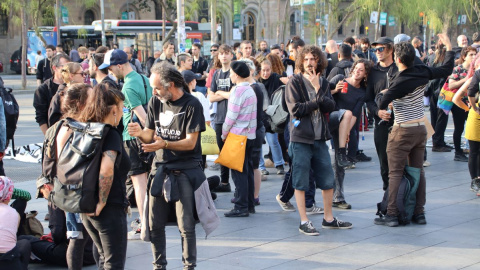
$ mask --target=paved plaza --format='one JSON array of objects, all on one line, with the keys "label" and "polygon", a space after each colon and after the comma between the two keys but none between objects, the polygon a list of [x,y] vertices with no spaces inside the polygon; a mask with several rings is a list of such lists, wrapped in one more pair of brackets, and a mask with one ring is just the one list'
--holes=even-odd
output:
[{"label": "paved plaza", "polygon": [[[256,213],[247,218],[225,218],[222,214],[232,208],[230,201],[234,193],[219,193],[216,205],[222,224],[206,240],[201,225],[197,225],[198,269],[379,269],[480,269],[480,242],[478,238],[480,225],[480,199],[469,190],[470,182],[467,163],[453,161],[454,153],[432,153],[428,147],[428,159],[432,165],[425,169],[427,182],[426,225],[411,225],[394,228],[373,225],[377,204],[383,195],[379,166],[373,142],[373,130],[365,132],[365,140],[360,140],[360,147],[369,156],[374,157],[371,162],[357,163],[355,170],[346,170],[345,183],[346,201],[352,205],[352,210],[334,210],[334,215],[340,219],[354,223],[351,230],[331,230],[321,229],[322,214],[308,216],[320,232],[319,236],[305,236],[298,231],[299,221],[298,212],[283,212],[274,198],[281,188],[283,177],[275,175],[275,169],[271,169],[267,181],[262,182],[260,197],[261,206],[256,207]],[[33,91],[26,91],[17,95],[21,108],[21,115],[16,137],[16,145],[42,142],[41,134],[34,120],[34,110],[32,106]],[[10,160],[5,160],[5,170],[19,188],[27,190],[34,196],[36,178],[40,173],[40,165]],[[151,269],[152,256],[149,242],[128,241],[126,269]],[[167,227],[167,256],[169,269],[182,269],[180,237],[177,227]],[[47,211],[45,199],[31,199],[26,210],[37,210],[47,233],[49,228],[43,218]],[[63,269],[36,263],[29,269]],[[322,197],[319,189],[316,196],[317,205],[322,206]],[[451,136],[454,124],[450,122],[446,134]],[[207,169],[207,175],[220,174]],[[135,211],[129,221],[138,216]],[[92,265],[84,269],[97,269]]]}]

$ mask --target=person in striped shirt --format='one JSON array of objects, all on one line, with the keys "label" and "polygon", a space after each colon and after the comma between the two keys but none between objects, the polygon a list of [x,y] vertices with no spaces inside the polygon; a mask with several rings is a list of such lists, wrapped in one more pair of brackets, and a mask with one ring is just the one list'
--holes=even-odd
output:
[{"label": "person in striped shirt", "polygon": [[225,140],[229,132],[239,135],[247,136],[247,141],[245,157],[243,168],[243,173],[232,169],[232,177],[236,187],[236,194],[237,194],[234,208],[230,211],[223,214],[227,217],[248,217],[250,213],[255,213],[254,200],[254,179],[253,162],[251,155],[256,134],[257,100],[255,93],[249,83],[250,71],[245,62],[237,61],[231,62],[230,78],[232,83],[236,84],[235,88],[231,91],[228,103],[228,109],[222,129],[222,140]]}]

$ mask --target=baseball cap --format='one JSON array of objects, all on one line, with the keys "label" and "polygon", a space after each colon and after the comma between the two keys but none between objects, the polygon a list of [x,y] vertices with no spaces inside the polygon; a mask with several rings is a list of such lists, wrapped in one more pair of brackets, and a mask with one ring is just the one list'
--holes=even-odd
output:
[{"label": "baseball cap", "polygon": [[393,44],[394,42],[391,38],[387,37],[380,37],[379,39],[372,43],[372,46],[375,46],[379,44],[383,45],[388,44]]},{"label": "baseball cap", "polygon": [[411,38],[411,37],[405,34],[398,34],[394,39],[394,44],[397,44],[403,42],[408,42]]},{"label": "baseball cap", "polygon": [[185,70],[181,72],[182,76],[187,84],[188,84],[195,79],[200,79],[201,77],[201,75],[200,74],[196,74],[190,70]]},{"label": "baseball cap", "polygon": [[51,182],[42,174],[36,181],[36,188],[37,186],[36,194],[36,198],[43,198],[43,193],[40,192],[41,186],[42,188],[44,184],[47,184]]},{"label": "baseball cap", "polygon": [[106,53],[105,52],[104,60],[103,64],[98,67],[98,69],[104,69],[112,65],[116,65],[123,64],[127,63],[128,59],[128,57],[126,53],[122,50],[116,49],[112,50],[111,50]]}]

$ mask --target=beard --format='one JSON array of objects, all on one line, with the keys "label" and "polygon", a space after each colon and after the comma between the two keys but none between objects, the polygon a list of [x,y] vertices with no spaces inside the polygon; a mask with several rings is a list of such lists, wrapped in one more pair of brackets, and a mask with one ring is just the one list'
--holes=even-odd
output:
[{"label": "beard", "polygon": [[97,75],[96,71],[92,70],[93,71],[89,71],[90,78],[96,79],[96,73]]}]

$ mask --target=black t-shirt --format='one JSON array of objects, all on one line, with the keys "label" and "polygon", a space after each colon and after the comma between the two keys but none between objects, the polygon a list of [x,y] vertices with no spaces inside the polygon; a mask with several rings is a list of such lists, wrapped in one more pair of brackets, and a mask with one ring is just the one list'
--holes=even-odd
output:
[{"label": "black t-shirt", "polygon": [[[117,152],[117,158],[115,164],[114,173],[114,177],[110,191],[107,201],[107,204],[114,204],[118,205],[127,206],[128,204],[126,197],[126,185],[127,175],[130,169],[131,165],[130,159],[124,149],[123,144],[122,136],[120,132],[115,128],[111,128],[107,134],[102,149],[103,152],[111,150]],[[118,158],[122,159],[118,162]]]},{"label": "black t-shirt", "polygon": [[[350,110],[355,117],[359,118],[361,115],[361,109],[363,105],[365,98],[366,91],[364,87],[357,88],[349,84],[348,85],[348,89],[347,93],[342,93],[341,91],[333,95],[336,105],[335,110],[343,109]],[[333,80],[330,82],[336,84],[339,82],[344,80],[344,75],[338,75],[331,79]]]},{"label": "black t-shirt", "polygon": [[256,83],[252,84],[251,85],[252,89],[253,89],[257,98],[257,129],[263,127],[263,123],[264,115],[265,113],[263,109],[264,104],[264,95],[262,89],[260,85]]},{"label": "black t-shirt", "polygon": [[[217,91],[224,91],[229,92],[232,88],[233,84],[230,79],[230,70],[224,73],[222,69],[220,69],[214,73],[214,78],[211,84],[211,91],[215,93]],[[215,124],[223,124],[225,120],[226,115],[228,106],[228,99],[221,100],[217,104],[217,111],[215,117]]]},{"label": "black t-shirt", "polygon": [[[199,57],[199,58],[196,62],[193,58],[194,61],[193,62],[191,71],[195,73],[198,73],[202,75],[206,71],[208,67],[208,63],[203,57]],[[206,83],[206,82],[205,78],[204,80],[197,80],[197,86],[204,87],[205,87]]]},{"label": "black t-shirt", "polygon": [[[165,140],[170,141],[177,141],[185,139],[188,132],[189,133],[202,132],[206,130],[205,123],[205,119],[203,113],[203,108],[199,100],[190,94],[185,92],[182,97],[175,101],[163,103],[156,97],[150,99],[147,110],[146,127],[150,129],[155,130],[155,134]],[[164,163],[176,161],[202,161],[201,137],[199,133],[195,149],[188,151],[175,151],[167,149],[161,149],[156,151],[154,163],[159,162]]]}]

